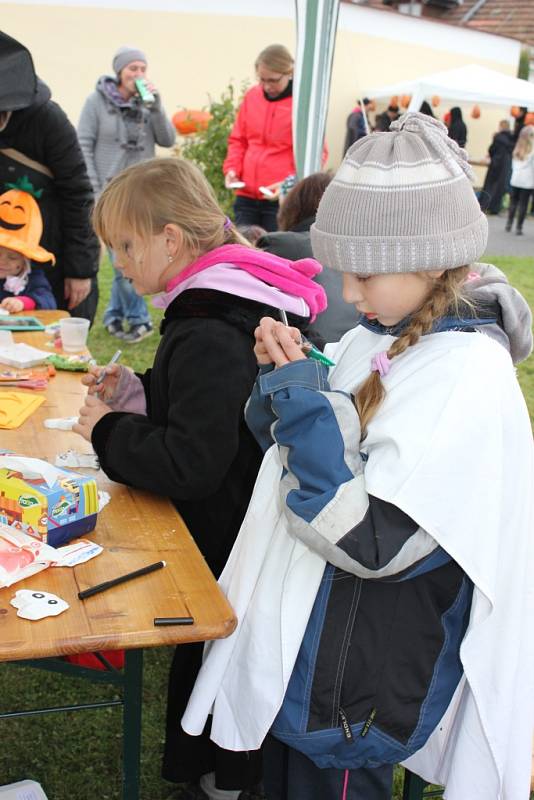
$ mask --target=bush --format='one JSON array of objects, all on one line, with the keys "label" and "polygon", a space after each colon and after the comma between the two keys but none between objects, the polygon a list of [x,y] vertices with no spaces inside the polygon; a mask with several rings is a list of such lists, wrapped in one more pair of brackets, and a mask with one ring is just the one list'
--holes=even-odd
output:
[{"label": "bush", "polygon": [[219,99],[210,99],[207,109],[212,117],[206,130],[187,136],[176,148],[176,152],[182,157],[192,161],[201,168],[212,187],[219,203],[224,212],[229,216],[233,216],[234,193],[225,188],[222,167],[226,155],[228,138],[234,122],[238,106],[240,105],[246,86],[242,86],[238,97],[234,87],[230,83]]}]

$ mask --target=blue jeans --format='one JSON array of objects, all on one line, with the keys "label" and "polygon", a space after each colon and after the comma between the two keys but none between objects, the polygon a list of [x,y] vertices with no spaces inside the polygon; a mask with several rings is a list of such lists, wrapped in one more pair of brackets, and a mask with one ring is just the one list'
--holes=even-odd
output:
[{"label": "blue jeans", "polygon": [[112,252],[107,250],[114,270],[114,275],[109,303],[104,313],[103,324],[106,326],[115,321],[127,321],[131,327],[135,325],[146,324],[150,324],[150,316],[144,298],[138,295],[129,280],[125,278],[114,266],[114,256]]},{"label": "blue jeans", "polygon": [[[263,746],[264,789],[267,800],[342,800],[345,774],[343,770],[331,769],[321,769],[300,752],[287,746],[269,735],[266,739]],[[392,765],[386,765],[374,769],[364,768],[349,771],[349,776],[346,796],[347,800],[390,800],[392,791],[393,769]]]}]

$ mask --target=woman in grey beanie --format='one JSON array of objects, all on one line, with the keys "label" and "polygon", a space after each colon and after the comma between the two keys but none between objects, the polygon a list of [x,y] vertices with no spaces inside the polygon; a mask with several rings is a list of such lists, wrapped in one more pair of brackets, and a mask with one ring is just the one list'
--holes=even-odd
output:
[{"label": "woman in grey beanie", "polygon": [[304,355],[298,331],[268,317],[255,332],[260,373],[246,411],[247,422],[266,451],[246,517],[220,583],[240,620],[232,638],[211,645],[183,722],[192,731],[211,710],[211,736],[220,746],[251,750],[264,742],[265,790],[269,800],[390,800],[393,764],[403,762],[429,782],[446,785],[447,800],[494,798],[510,800],[528,796],[533,692],[530,655],[533,645],[533,454],[530,422],[513,367],[532,350],[529,306],[493,266],[476,263],[486,246],[487,224],[472,190],[466,156],[439,121],[417,113],[403,115],[388,132],[370,135],[353,144],[321,201],[311,235],[314,256],[343,274],[344,298],[360,312],[359,324],[324,352],[334,364],[329,368]]},{"label": "woman in grey beanie", "polygon": [[[117,50],[111,63],[116,76],[103,75],[97,82],[96,90],[88,97],[82,110],[78,128],[78,137],[96,197],[98,197],[112,178],[128,166],[154,157],[156,144],[163,147],[171,147],[175,140],[175,131],[164,110],[157,89],[146,80],[147,59],[142,50],[126,44]],[[152,333],[153,329],[145,300],[137,294],[131,284],[115,269],[110,301],[102,319],[108,332],[128,343],[136,343]],[[143,102],[136,84],[137,79],[143,79],[154,96],[154,102],[149,106]],[[127,321],[130,329],[125,331],[123,326]]]}]

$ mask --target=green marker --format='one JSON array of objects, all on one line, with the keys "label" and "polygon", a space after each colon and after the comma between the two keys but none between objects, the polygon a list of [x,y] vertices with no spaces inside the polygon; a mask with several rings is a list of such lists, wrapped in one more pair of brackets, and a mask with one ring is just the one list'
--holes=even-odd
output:
[{"label": "green marker", "polygon": [[[306,357],[313,359],[326,366],[329,367],[335,366],[335,363],[328,358],[319,350],[315,346],[308,342],[301,343],[301,348]],[[289,326],[287,315],[284,309],[279,309],[281,320],[285,326]]]}]

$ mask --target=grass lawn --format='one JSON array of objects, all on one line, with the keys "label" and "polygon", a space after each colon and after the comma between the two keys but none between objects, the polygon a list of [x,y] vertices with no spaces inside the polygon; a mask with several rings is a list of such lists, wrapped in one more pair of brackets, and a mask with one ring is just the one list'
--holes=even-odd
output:
[{"label": "grass lawn", "polygon": [[[0,728],[3,745],[0,752],[0,785],[31,777],[42,784],[50,800],[116,800],[120,799],[121,712],[115,708],[95,711],[71,712],[19,719],[3,720]],[[174,786],[163,781],[159,774],[163,739],[167,673],[172,649],[147,650],[145,656],[141,800],[178,800],[180,793]],[[35,707],[45,707],[114,697],[114,690],[28,668],[0,664],[0,679],[2,687],[0,711]],[[105,363],[121,344],[102,329],[101,319],[109,294],[112,272],[106,262],[100,273],[101,299],[97,318],[91,332],[89,345],[98,363]],[[511,281],[525,296],[530,306],[534,308],[534,259],[497,258],[492,261],[507,273]],[[138,344],[124,346],[122,362],[139,371],[150,366],[159,337],[157,333]],[[518,373],[531,415],[534,420],[534,358],[530,357],[519,369]],[[395,780],[394,799],[400,800],[400,773]],[[151,308],[152,317],[156,328],[162,313]]]}]

